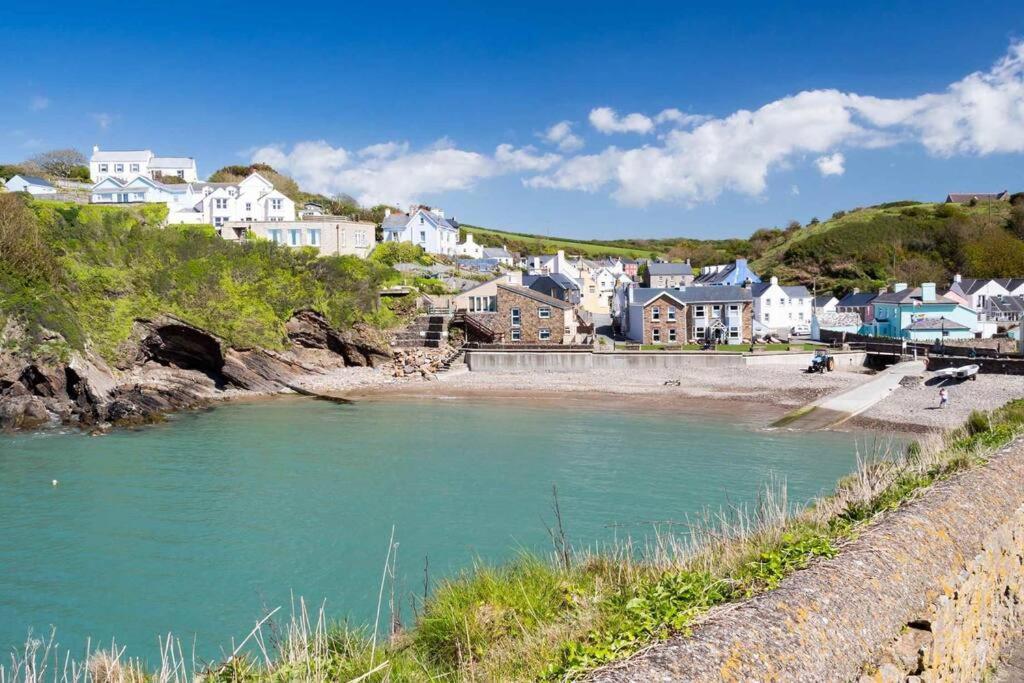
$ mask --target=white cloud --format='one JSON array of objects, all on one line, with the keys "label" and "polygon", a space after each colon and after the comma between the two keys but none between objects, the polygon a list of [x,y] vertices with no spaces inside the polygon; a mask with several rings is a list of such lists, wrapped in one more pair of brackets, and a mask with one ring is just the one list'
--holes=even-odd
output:
[{"label": "white cloud", "polygon": [[572,132],[572,123],[569,121],[561,121],[549,127],[542,136],[547,142],[554,144],[563,152],[570,152],[575,151],[583,147],[584,143],[583,139]]},{"label": "white cloud", "polygon": [[799,186],[794,184],[793,186],[792,184],[790,191],[791,195],[795,196],[799,196],[800,195],[800,191]]},{"label": "white cloud", "polygon": [[845,171],[845,158],[843,154],[838,151],[830,155],[819,157],[814,161],[819,171],[823,176],[842,175]]},{"label": "white cloud", "polygon": [[103,131],[109,128],[113,122],[115,117],[113,115],[106,113],[95,113],[90,116]]},{"label": "white cloud", "polygon": [[41,111],[47,109],[50,104],[50,100],[44,96],[37,95],[32,97],[29,102],[29,109],[32,111]]},{"label": "white cloud", "polygon": [[632,113],[620,118],[613,108],[607,107],[600,107],[592,110],[589,114],[589,121],[594,128],[603,134],[624,133],[634,133],[645,134],[651,132],[655,125],[651,118],[639,113]]},{"label": "white cloud", "polygon": [[697,125],[707,120],[712,117],[700,115],[687,114],[675,108],[670,108],[664,110],[655,116],[653,120],[655,124],[672,123],[679,127]]},{"label": "white cloud", "polygon": [[548,170],[562,159],[558,154],[542,154],[532,147],[517,148],[508,144],[498,145],[493,156],[455,148],[450,140],[445,138],[422,150],[410,151],[408,143],[382,143],[365,147],[354,155],[341,147],[334,147],[324,141],[308,141],[296,143],[290,150],[281,145],[268,145],[251,152],[251,162],[266,162],[276,169],[295,178],[304,190],[330,194],[344,193],[354,195],[362,204],[371,205],[381,203],[404,205],[421,200],[426,194],[470,189],[480,180],[508,173],[522,171],[538,172]]},{"label": "white cloud", "polygon": [[[702,120],[691,129],[677,128],[666,133],[659,143],[630,149],[608,148],[604,152],[568,158],[549,173],[526,180],[528,185],[594,192],[606,187],[620,203],[642,206],[657,201],[680,201],[688,204],[713,200],[726,190],[755,196],[764,193],[770,171],[794,165],[805,155],[822,155],[816,162],[822,174],[841,174],[845,159],[836,148],[877,148],[903,143],[921,143],[930,154],[941,156],[1024,152],[1024,43],[1017,43],[990,71],[972,73],[941,92],[925,94],[909,99],[885,99],[832,90],[806,91],[771,102],[753,111],[740,110],[724,117]],[[641,114],[620,117],[608,107],[592,110],[590,120],[600,132],[649,132],[656,121],[682,122],[673,110],[665,110],[653,120]]]}]

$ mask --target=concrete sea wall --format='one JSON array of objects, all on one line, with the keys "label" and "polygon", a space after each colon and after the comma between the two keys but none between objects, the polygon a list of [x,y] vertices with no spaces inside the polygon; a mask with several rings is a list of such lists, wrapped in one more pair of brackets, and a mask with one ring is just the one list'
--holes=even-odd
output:
[{"label": "concrete sea wall", "polygon": [[[813,353],[762,353],[748,354],[716,352],[707,353],[695,352],[624,352],[550,351],[469,350],[466,354],[466,362],[471,371],[485,371],[504,372],[521,370],[528,371],[569,372],[588,370],[627,370],[672,369],[693,367],[728,368],[738,368],[765,365],[782,365],[804,367],[809,365]],[[861,367],[864,363],[866,354],[862,352],[842,352],[835,354],[838,367]]]},{"label": "concrete sea wall", "polygon": [[1020,634],[1024,616],[1024,440],[1020,438],[981,466],[960,474],[923,492],[919,498],[871,525],[834,558],[821,561],[787,578],[778,589],[713,615],[694,629],[690,637],[676,637],[595,678],[602,681],[863,681],[893,682],[983,681],[1009,638]]}]

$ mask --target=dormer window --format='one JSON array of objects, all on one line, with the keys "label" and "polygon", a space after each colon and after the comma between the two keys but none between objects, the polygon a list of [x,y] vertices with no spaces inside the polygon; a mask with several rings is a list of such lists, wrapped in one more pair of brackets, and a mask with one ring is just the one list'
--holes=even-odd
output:
[{"label": "dormer window", "polygon": [[99,171],[103,173],[107,173],[109,168],[107,164],[100,164],[99,167]]},{"label": "dormer window", "polygon": [[120,173],[124,171],[124,165],[122,164],[115,164],[115,172],[116,172]]}]

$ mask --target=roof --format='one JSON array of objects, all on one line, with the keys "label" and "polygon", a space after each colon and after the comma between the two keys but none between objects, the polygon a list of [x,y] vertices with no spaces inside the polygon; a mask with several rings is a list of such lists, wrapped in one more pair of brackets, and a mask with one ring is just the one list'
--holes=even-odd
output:
[{"label": "roof", "polygon": [[966,330],[970,330],[970,327],[954,321],[941,317],[939,318],[923,318],[914,322],[905,329],[912,330],[937,330],[950,331],[955,330],[959,331]]},{"label": "roof", "polygon": [[[779,286],[789,298],[808,298],[811,296],[809,291],[801,284],[796,286]],[[773,284],[763,283],[755,283],[751,285],[751,289],[753,297],[760,297]]]},{"label": "roof", "polygon": [[91,162],[147,162],[154,156],[151,150],[139,150],[107,151],[100,150],[92,152]]},{"label": "roof", "polygon": [[163,168],[170,168],[174,169],[181,168],[195,168],[195,159],[188,157],[158,157],[154,156],[149,161],[149,167],[158,169]]},{"label": "roof", "polygon": [[836,298],[831,294],[823,294],[825,295],[820,295],[814,298],[813,305],[819,308],[824,306]]},{"label": "roof", "polygon": [[760,278],[751,270],[745,259],[737,259],[734,262],[722,265],[715,265],[703,267],[700,274],[694,279],[694,284],[705,285],[717,285],[728,280],[733,278],[734,273],[741,268],[746,271],[746,276],[744,280],[748,279],[753,283],[760,282]]},{"label": "roof", "polygon": [[1000,296],[988,297],[985,302],[985,306],[987,310],[991,311],[1011,313],[1024,313],[1024,299],[1017,296],[1010,296],[998,295]]},{"label": "roof", "polygon": [[17,174],[11,178],[6,182],[9,182],[15,178],[20,178],[29,184],[49,187],[53,187],[52,183],[46,179],[38,176],[27,175],[23,174]]},{"label": "roof", "polygon": [[533,290],[527,287],[498,283],[497,287],[499,291],[504,290],[514,294],[526,297],[547,305],[564,310],[570,310],[574,307],[572,304]]},{"label": "roof", "polygon": [[879,296],[874,292],[851,292],[838,300],[837,306],[842,307],[862,307],[870,304]]},{"label": "roof", "polygon": [[687,263],[653,262],[648,265],[648,273],[653,276],[663,276],[680,275],[684,276],[694,274],[691,265]]},{"label": "roof", "polygon": [[1024,278],[1004,278],[1002,279],[997,279],[996,282],[1006,289],[1009,293],[1019,288],[1024,285]]},{"label": "roof", "polygon": [[554,285],[563,290],[578,290],[579,286],[576,282],[564,274],[558,273],[552,273],[545,275],[523,275],[523,285],[527,287],[531,287],[535,284],[541,285],[549,283]]},{"label": "roof", "polygon": [[382,223],[383,230],[400,231],[410,224],[411,219],[417,215],[422,215],[433,227],[454,230],[458,229],[458,224],[451,219],[441,217],[428,210],[419,209],[413,215],[398,213],[394,213],[385,217]]},{"label": "roof", "polygon": [[666,293],[683,304],[696,303],[727,303],[752,300],[752,291],[748,288],[730,285],[717,287],[705,287],[695,286],[676,288],[633,288],[633,302],[643,305]]},{"label": "roof", "polygon": [[819,328],[838,327],[860,327],[862,320],[860,314],[853,312],[823,312],[815,315]]},{"label": "roof", "polygon": [[[958,302],[937,294],[933,301],[922,301],[921,296],[921,287],[914,288],[908,288],[895,292],[887,292],[879,294],[874,298],[874,303],[892,303],[899,304],[916,301],[921,303],[934,304],[949,304],[958,305]],[[845,305],[841,301],[839,305]]]},{"label": "roof", "polygon": [[991,278],[961,278],[960,282],[954,282],[953,286],[959,285],[960,291],[965,294],[972,294],[993,282],[1005,288],[1005,283],[1012,280],[998,280]]},{"label": "roof", "polygon": [[968,202],[972,200],[986,201],[984,200],[993,201],[1008,198],[1008,193],[1005,189],[1004,191],[991,193],[951,193],[947,195],[946,202]]},{"label": "roof", "polygon": [[485,247],[483,250],[483,254],[485,258],[508,258],[512,257],[505,247]]}]

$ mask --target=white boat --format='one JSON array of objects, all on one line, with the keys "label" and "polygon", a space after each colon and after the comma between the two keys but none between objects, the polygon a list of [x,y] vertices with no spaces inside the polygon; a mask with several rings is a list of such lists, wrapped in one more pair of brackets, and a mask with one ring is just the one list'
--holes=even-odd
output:
[{"label": "white boat", "polygon": [[975,380],[981,366],[974,364],[970,365],[962,366],[955,369],[955,376],[959,379],[965,379],[970,378]]},{"label": "white boat", "polygon": [[945,378],[950,378],[955,376],[959,369],[951,367],[937,370],[932,374],[936,377]]}]

